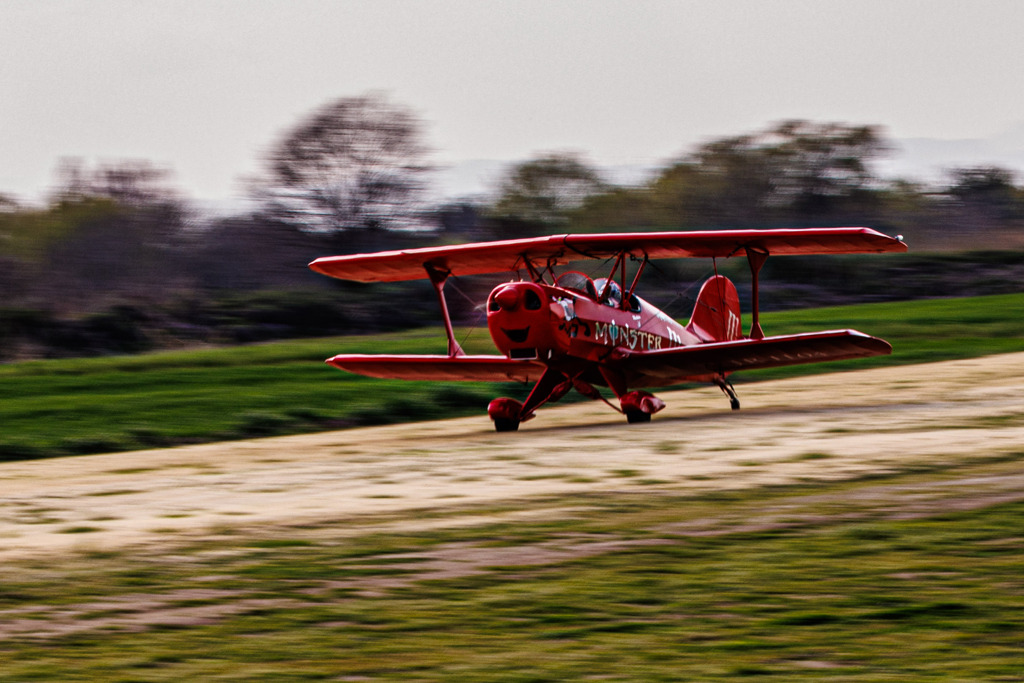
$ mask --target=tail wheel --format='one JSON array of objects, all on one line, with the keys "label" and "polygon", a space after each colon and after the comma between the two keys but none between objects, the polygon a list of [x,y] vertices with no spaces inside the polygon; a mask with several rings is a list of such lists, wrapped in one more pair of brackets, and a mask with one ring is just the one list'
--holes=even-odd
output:
[{"label": "tail wheel", "polygon": [[726,395],[730,402],[730,406],[733,411],[740,410],[740,402],[733,386],[723,376],[715,380],[715,382]]}]

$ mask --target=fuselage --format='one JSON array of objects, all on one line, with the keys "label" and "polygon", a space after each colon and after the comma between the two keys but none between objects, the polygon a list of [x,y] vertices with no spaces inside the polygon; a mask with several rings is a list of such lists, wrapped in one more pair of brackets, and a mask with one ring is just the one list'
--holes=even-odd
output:
[{"label": "fuselage", "polygon": [[613,357],[616,351],[643,352],[701,343],[697,337],[657,308],[635,296],[630,296],[624,307],[618,286],[573,273],[571,278],[562,277],[555,286],[530,282],[512,282],[497,286],[488,297],[487,314],[489,332],[498,350],[513,359],[559,362],[574,359],[601,362]]}]

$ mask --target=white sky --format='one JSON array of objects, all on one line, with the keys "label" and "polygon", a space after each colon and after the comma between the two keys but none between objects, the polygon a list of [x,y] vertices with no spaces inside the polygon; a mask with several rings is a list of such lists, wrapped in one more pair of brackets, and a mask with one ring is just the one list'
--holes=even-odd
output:
[{"label": "white sky", "polygon": [[1024,2],[989,0],[757,0],[629,1],[587,0],[359,0],[160,0],[0,0],[0,191],[28,198],[45,190],[61,157],[76,156],[91,160],[146,159],[173,170],[179,187],[194,198],[223,199],[239,191],[239,177],[256,169],[261,152],[305,113],[334,98],[380,89],[424,118],[437,161],[523,160],[540,151],[577,149],[599,164],[652,164],[674,157],[702,140],[758,130],[784,117],[883,125],[894,138],[982,139],[994,137],[1024,123]]}]

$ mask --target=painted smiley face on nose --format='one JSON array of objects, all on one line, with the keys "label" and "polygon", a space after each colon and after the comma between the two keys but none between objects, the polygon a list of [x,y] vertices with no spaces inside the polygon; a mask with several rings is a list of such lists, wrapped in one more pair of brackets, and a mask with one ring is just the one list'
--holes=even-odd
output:
[{"label": "painted smiley face on nose", "polygon": [[520,310],[527,311],[536,311],[541,309],[543,304],[541,294],[537,289],[528,286],[524,287],[517,286],[518,283],[505,286],[495,292],[491,298],[488,309],[491,314],[501,311],[509,314],[513,314]]},{"label": "painted smiley face on nose", "polygon": [[516,282],[499,286],[492,293],[488,300],[487,310],[488,324],[492,337],[497,347],[507,354],[513,349],[538,348],[547,348],[549,344],[547,329],[550,315],[546,305],[548,298],[543,289],[537,284],[526,282]]},{"label": "painted smiley face on nose", "polygon": [[530,327],[524,327],[526,328],[513,329],[501,328],[502,331],[512,342],[520,344],[525,343],[529,336]]}]

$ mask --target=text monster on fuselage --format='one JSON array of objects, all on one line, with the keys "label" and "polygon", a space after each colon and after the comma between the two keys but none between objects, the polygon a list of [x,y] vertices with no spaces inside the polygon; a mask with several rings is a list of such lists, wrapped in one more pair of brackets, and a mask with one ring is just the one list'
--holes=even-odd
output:
[{"label": "text monster on fuselage", "polygon": [[594,321],[594,337],[599,342],[611,346],[624,346],[632,350],[652,350],[661,349],[664,338],[655,334],[641,330],[630,328],[628,324],[620,325],[616,323],[604,323]]}]

